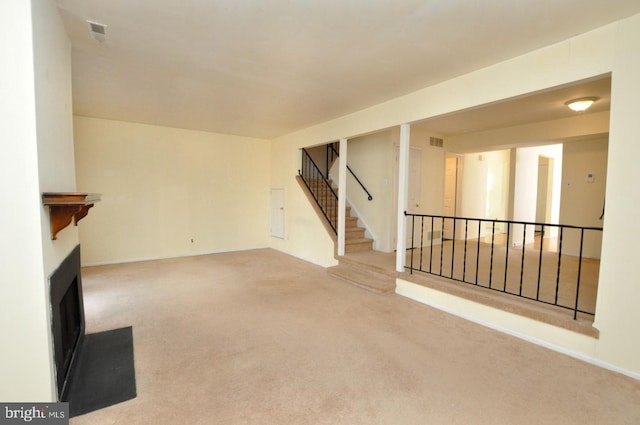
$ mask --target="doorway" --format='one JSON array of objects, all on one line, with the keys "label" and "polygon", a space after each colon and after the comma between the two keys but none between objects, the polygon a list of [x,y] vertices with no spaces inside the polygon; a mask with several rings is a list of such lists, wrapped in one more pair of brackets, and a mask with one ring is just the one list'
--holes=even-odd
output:
[{"label": "doorway", "polygon": [[281,239],[285,239],[285,219],[284,214],[285,196],[285,192],[284,188],[272,188],[270,194],[270,235]]},{"label": "doorway", "polygon": [[[447,155],[445,165],[445,181],[443,215],[446,216],[455,216],[457,212],[458,184],[459,175],[460,157],[452,155]],[[445,220],[444,227],[443,239],[454,239],[453,230],[453,220]]]},{"label": "doorway", "polygon": [[[551,212],[553,188],[553,178],[554,162],[553,158],[539,156],[538,163],[537,192],[535,221],[538,223],[549,223],[551,220]],[[536,226],[535,232],[542,232],[542,226]]]},{"label": "doorway", "polygon": [[[409,158],[408,193],[406,210],[408,213],[421,214],[422,185],[422,149],[417,147],[410,147]],[[415,239],[410,225],[406,226],[406,245],[407,249],[411,249],[412,245],[412,240],[419,240],[419,228],[416,231]],[[399,170],[399,146],[395,146],[395,152],[394,175],[397,178]],[[394,198],[394,211],[397,211],[397,202],[398,198],[397,187],[397,179],[394,186],[396,192]],[[394,235],[393,242],[396,243],[398,235]]]}]

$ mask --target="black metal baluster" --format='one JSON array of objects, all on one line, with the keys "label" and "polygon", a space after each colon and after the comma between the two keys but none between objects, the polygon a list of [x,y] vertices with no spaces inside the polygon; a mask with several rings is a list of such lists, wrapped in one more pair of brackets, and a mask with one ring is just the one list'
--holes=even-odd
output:
[{"label": "black metal baluster", "polygon": [[526,235],[526,224],[524,224],[523,227],[523,231],[522,252],[521,266],[520,277],[520,283],[519,294],[521,297],[522,293],[523,281],[524,267],[525,257]]},{"label": "black metal baluster", "polygon": [[577,318],[578,308],[579,295],[581,279],[581,271],[583,251],[584,233],[584,228],[582,228],[581,231],[580,245],[579,260],[578,271],[577,282],[575,302],[574,315],[574,320],[578,319]]},{"label": "black metal baluster", "polygon": [[456,224],[456,220],[454,217],[453,222],[453,234],[454,236],[452,242],[452,248],[451,253],[452,257],[451,262],[451,278],[453,279],[454,266],[455,254],[455,244]]},{"label": "black metal baluster", "polygon": [[507,237],[505,245],[505,267],[504,280],[504,284],[503,291],[507,293],[507,286],[508,266],[509,251],[510,245],[509,247],[510,241],[510,231],[511,227],[510,223],[507,223]]},{"label": "black metal baluster", "polygon": [[325,153],[326,151],[325,159],[326,163],[325,164],[325,168],[326,174],[325,176],[328,180],[329,174],[329,165],[332,159],[332,155],[331,148],[330,144],[326,145]]},{"label": "black metal baluster", "polygon": [[492,275],[493,263],[494,251],[495,231],[495,220],[493,220],[492,223],[492,230],[491,247],[490,262],[489,283],[489,288],[493,287],[492,286]]},{"label": "black metal baluster", "polygon": [[545,230],[545,228],[544,223],[541,227],[540,245],[539,258],[538,268],[537,285],[536,300],[539,300],[540,287],[541,279],[542,261],[543,253],[543,245]]},{"label": "black metal baluster", "polygon": [[463,266],[463,271],[462,280],[465,281],[466,269],[467,248],[468,230],[468,219],[465,219],[465,230],[464,245]]},{"label": "black metal baluster", "polygon": [[420,257],[419,270],[422,271],[423,257],[423,250],[424,242],[423,244],[424,230],[424,216],[421,216],[421,234],[420,241],[421,239],[420,246]]},{"label": "black metal baluster", "polygon": [[411,215],[412,221],[412,227],[411,246],[412,244],[411,251],[410,270],[411,275],[413,271],[413,254],[414,248],[413,250],[414,242],[414,228],[415,216],[413,215]]},{"label": "black metal baluster", "polygon": [[475,274],[476,272],[475,281],[475,285],[478,285],[479,277],[479,267],[480,251],[481,231],[481,220],[478,220],[478,231],[477,246],[476,267]]},{"label": "black metal baluster", "polygon": [[[440,249],[440,262],[439,275],[443,277],[443,257],[444,243],[444,239],[441,240]],[[444,232],[444,225],[445,217],[441,217],[441,229],[442,235]]]},{"label": "black metal baluster", "polygon": [[[432,236],[430,246],[430,251],[429,268],[429,272],[433,271],[432,270],[433,247],[433,243],[434,227],[434,218],[435,217],[431,216],[431,228]],[[441,237],[441,242],[442,240],[442,235]]]},{"label": "black metal baluster", "polygon": [[561,266],[561,262],[562,250],[564,227],[560,227],[559,245],[558,256],[557,274],[556,283],[555,297],[554,304],[558,305],[559,284],[560,280]]}]

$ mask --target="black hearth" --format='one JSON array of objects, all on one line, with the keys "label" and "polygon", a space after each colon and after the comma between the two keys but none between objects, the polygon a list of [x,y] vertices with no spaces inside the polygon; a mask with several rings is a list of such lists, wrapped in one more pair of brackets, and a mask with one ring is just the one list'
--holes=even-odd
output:
[{"label": "black hearth", "polygon": [[80,247],[78,244],[50,277],[50,293],[52,317],[52,328],[58,397],[62,400],[68,390],[68,384],[70,373],[77,359],[77,354],[85,335],[85,323],[80,266]]},{"label": "black hearth", "polygon": [[80,263],[80,246],[78,245],[60,265],[50,278],[50,285],[52,320],[52,328],[57,389],[59,401],[69,402],[69,412],[72,417],[128,400],[136,396],[136,391],[132,327],[127,327],[93,334],[85,335],[85,322]]}]

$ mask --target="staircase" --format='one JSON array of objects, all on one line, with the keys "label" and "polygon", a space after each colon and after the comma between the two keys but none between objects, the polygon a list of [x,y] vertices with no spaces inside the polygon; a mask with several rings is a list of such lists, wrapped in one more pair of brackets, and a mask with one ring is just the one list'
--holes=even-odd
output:
[{"label": "staircase", "polygon": [[[350,206],[346,206],[345,217],[345,253],[349,253],[367,251],[371,251],[373,246],[373,240],[365,237],[366,228],[358,226],[358,218],[352,210]],[[334,207],[328,207],[327,209],[330,213],[334,213],[334,208],[335,208],[335,216],[337,219],[337,202]],[[328,180],[329,184],[331,184],[335,193],[338,194],[338,189],[334,187],[332,180]],[[317,199],[319,203],[326,202],[326,198],[321,198]]]},{"label": "staircase", "polygon": [[[296,179],[307,196],[317,214],[321,217],[326,228],[335,239],[338,227],[338,203],[337,188],[333,187],[333,181],[327,179],[305,149],[302,148],[302,167]],[[333,276],[355,285],[377,293],[387,293],[395,291],[395,282],[396,274],[394,270],[389,271],[375,265],[375,258],[372,265],[363,259],[350,258],[345,255],[339,257],[339,265],[328,269],[328,273]],[[365,228],[358,226],[358,218],[349,206],[345,207],[345,254],[357,253],[366,257],[370,257],[367,251],[372,252],[373,240],[365,237]],[[371,200],[372,196],[363,188]]]},{"label": "staircase", "polygon": [[[315,209],[323,218],[331,229],[333,236],[337,235],[338,223],[338,201],[337,188],[334,188],[332,180],[326,178],[304,148],[302,149],[302,167],[299,171],[299,177],[303,187],[307,189],[306,192]],[[367,251],[372,251],[373,240],[365,237],[365,229],[358,226],[358,217],[353,214],[351,207],[347,206],[346,211],[345,234],[345,253]]]}]

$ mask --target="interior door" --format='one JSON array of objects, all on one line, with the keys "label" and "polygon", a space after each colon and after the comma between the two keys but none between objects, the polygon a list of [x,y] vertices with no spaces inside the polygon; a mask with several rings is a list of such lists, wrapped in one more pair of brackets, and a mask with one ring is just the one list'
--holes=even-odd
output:
[{"label": "interior door", "polygon": [[284,209],[285,203],[285,192],[284,188],[272,188],[270,194],[270,232],[271,236],[283,239],[285,238],[285,213]]},{"label": "interior door", "polygon": [[[417,214],[421,213],[422,172],[422,150],[418,148],[410,148],[408,192],[407,207],[407,212]],[[412,220],[407,220],[406,237],[407,237],[406,244],[407,248],[417,248],[420,244],[420,233],[421,229],[419,225],[420,221],[417,217],[415,220],[415,226],[412,226]]]},{"label": "interior door", "polygon": [[421,195],[422,187],[421,183],[422,169],[422,150],[417,148],[410,148],[409,172],[408,193],[408,199],[407,212],[412,213],[420,213]]},{"label": "interior door", "polygon": [[[536,216],[535,221],[539,223],[545,223],[549,221],[547,213],[549,209],[547,203],[549,197],[548,195],[550,186],[549,185],[549,158],[540,156],[538,164],[538,182],[537,187],[536,210]],[[541,226],[536,226],[536,231],[540,231],[542,230]]]},{"label": "interior door", "polygon": [[[444,208],[444,216],[455,216],[456,214],[458,164],[458,157],[453,156],[446,157],[445,172]],[[444,230],[443,239],[453,239],[453,220],[446,220],[444,224]]]},{"label": "interior door", "polygon": [[[409,167],[408,186],[407,209],[407,213],[419,213],[421,204],[422,180],[422,150],[419,148],[410,147]],[[408,219],[406,229],[406,246],[408,250],[412,247],[412,237],[411,220]],[[395,154],[395,175],[398,176],[399,158],[399,147],[396,145]],[[397,207],[397,190],[394,199],[394,212]],[[416,229],[417,233],[414,240],[419,242],[419,233],[420,229]],[[394,234],[393,241],[395,245],[397,234]],[[394,186],[397,188],[397,184]]]}]

